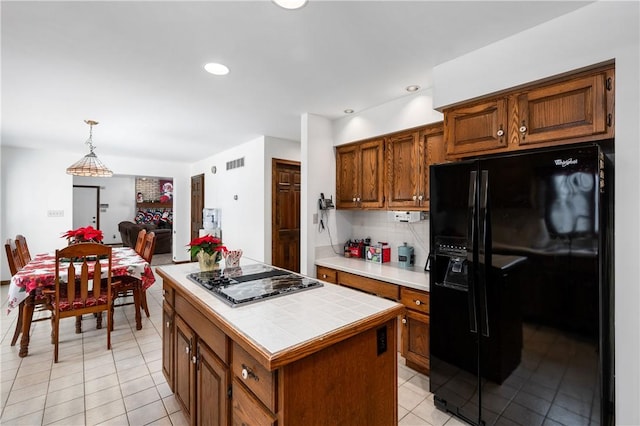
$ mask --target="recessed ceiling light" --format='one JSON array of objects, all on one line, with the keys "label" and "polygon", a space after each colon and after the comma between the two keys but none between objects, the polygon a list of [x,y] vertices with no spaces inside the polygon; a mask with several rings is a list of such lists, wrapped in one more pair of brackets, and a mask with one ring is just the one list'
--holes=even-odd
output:
[{"label": "recessed ceiling light", "polygon": [[226,66],[222,64],[218,63],[207,63],[204,67],[206,71],[212,74],[217,75],[227,75],[229,72],[229,68]]},{"label": "recessed ceiling light", "polygon": [[344,112],[346,114],[350,114],[354,113],[354,110],[352,109],[345,109]]},{"label": "recessed ceiling light", "polygon": [[420,88],[420,86],[418,85],[410,85],[406,87],[405,90],[409,92],[414,92],[419,90]]},{"label": "recessed ceiling light", "polygon": [[298,9],[306,5],[308,1],[309,0],[273,0],[274,3],[279,6],[283,8],[291,10]]}]

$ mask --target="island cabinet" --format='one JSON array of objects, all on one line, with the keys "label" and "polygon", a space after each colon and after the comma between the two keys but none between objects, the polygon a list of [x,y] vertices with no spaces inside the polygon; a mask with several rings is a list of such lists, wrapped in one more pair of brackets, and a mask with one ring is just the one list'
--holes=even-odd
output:
[{"label": "island cabinet", "polygon": [[521,88],[453,107],[444,110],[445,145],[447,159],[457,159],[488,154],[614,138],[614,94],[615,72],[612,64],[529,85]]},{"label": "island cabinet", "polygon": [[380,209],[384,207],[384,139],[373,139],[365,141],[336,147],[336,207],[344,209]]},{"label": "island cabinet", "polygon": [[443,122],[434,124],[424,127],[390,135],[385,139],[387,148],[387,206],[391,209],[416,210],[429,210],[429,165],[444,162],[445,158],[444,151],[444,137]]},{"label": "island cabinet", "polygon": [[[238,308],[230,308],[196,285],[165,271],[187,269],[189,264],[161,267],[156,270],[163,280],[165,302],[163,336],[163,370],[175,397],[191,425],[321,425],[338,424],[361,425],[397,425],[397,340],[397,317],[402,311],[402,305],[385,301],[369,315],[354,313],[360,320],[337,327],[332,331],[319,334],[316,339],[301,341],[276,352],[270,352],[258,341],[250,337],[229,319],[243,310],[261,326],[266,321],[255,314],[264,310],[246,311],[259,303]],[[301,294],[316,294],[324,300],[352,298],[355,304],[362,297],[362,303],[371,302],[372,296],[325,286]],[[308,307],[298,306],[301,312],[313,311],[319,304],[314,300]],[[279,305],[268,308],[269,301],[259,302],[270,313]],[[309,323],[318,326],[317,316]],[[345,305],[335,304],[342,311]]]}]

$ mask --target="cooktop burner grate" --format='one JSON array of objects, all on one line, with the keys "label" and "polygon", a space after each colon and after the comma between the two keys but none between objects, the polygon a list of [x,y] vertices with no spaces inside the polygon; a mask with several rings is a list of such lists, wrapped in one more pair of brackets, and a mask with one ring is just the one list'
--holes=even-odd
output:
[{"label": "cooktop burner grate", "polygon": [[226,269],[207,272],[197,272],[187,275],[190,280],[200,285],[231,306],[234,307],[288,294],[294,293],[322,286],[322,283],[287,271],[268,267],[263,265],[251,265],[247,267]]}]

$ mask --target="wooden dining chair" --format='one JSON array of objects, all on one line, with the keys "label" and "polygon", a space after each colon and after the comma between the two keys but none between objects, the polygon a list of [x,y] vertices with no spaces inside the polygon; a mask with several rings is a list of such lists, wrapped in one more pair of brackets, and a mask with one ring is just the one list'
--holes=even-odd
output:
[{"label": "wooden dining chair", "polygon": [[22,260],[23,265],[26,265],[31,259],[30,251],[29,250],[26,239],[22,234],[18,234],[15,240],[17,249],[20,256]]},{"label": "wooden dining chair", "polygon": [[[111,349],[111,338],[112,318],[111,314],[112,304],[112,250],[110,246],[96,243],[77,243],[56,251],[55,280],[55,287],[53,291],[52,310],[52,321],[54,349],[54,362],[58,363],[59,329],[59,323],[62,318],[75,317],[91,313],[101,315],[103,311],[107,311],[107,349]],[[93,277],[89,277],[89,264],[94,264]],[[97,259],[107,257],[107,265],[103,266]],[[101,279],[103,272],[106,277]]]},{"label": "wooden dining chair", "polygon": [[[11,346],[15,346],[16,343],[22,331],[25,303],[33,304],[34,310],[40,312],[48,310],[48,297],[39,290],[34,290],[33,298],[30,296],[24,301],[19,304],[18,313],[14,334],[11,341]],[[16,240],[8,239],[5,244],[5,249],[8,261],[9,269],[12,276],[22,269],[26,265],[20,255]],[[39,317],[35,319],[31,319],[31,322],[50,320],[50,315],[45,317]]]},{"label": "wooden dining chair", "polygon": [[[134,304],[136,325],[136,329],[141,329],[141,316],[140,311],[143,310],[148,318],[150,317],[146,296],[146,292],[142,288],[142,283],[140,279],[129,276],[124,276],[119,279],[118,283],[113,286],[114,301],[122,297],[133,296],[133,302],[113,303],[111,315],[113,318],[113,311],[115,307],[124,306]],[[148,232],[141,230],[138,235],[138,239],[140,239],[140,234],[144,235],[142,247],[140,251],[136,250],[140,256],[150,264],[153,256],[153,252],[155,248],[156,237],[154,232]],[[111,325],[114,326],[113,320]],[[139,245],[136,242],[136,247]]]},{"label": "wooden dining chair", "polygon": [[141,254],[144,245],[145,237],[147,233],[146,229],[141,229],[138,234],[134,249],[138,254]]}]

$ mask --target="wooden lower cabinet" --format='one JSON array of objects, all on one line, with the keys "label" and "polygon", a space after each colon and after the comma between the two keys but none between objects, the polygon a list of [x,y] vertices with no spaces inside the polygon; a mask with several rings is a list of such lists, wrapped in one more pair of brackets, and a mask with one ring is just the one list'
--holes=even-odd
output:
[{"label": "wooden lower cabinet", "polygon": [[174,334],[174,315],[172,306],[165,301],[163,304],[163,348],[162,369],[170,389],[174,390],[174,374],[173,370],[174,366],[175,339]]},{"label": "wooden lower cabinet", "polygon": [[407,309],[402,321],[403,326],[402,331],[402,355],[405,359],[408,366],[425,374],[429,374],[429,315]]},{"label": "wooden lower cabinet", "polygon": [[196,376],[196,400],[197,414],[196,419],[198,425],[228,425],[229,404],[228,391],[229,383],[228,379],[229,375],[229,370],[207,346],[200,342],[198,344]]},{"label": "wooden lower cabinet", "polygon": [[175,317],[175,353],[174,357],[175,363],[175,385],[174,394],[176,399],[182,407],[183,413],[187,418],[195,419],[195,370],[192,366],[192,354],[195,335],[193,331],[180,317]]}]

